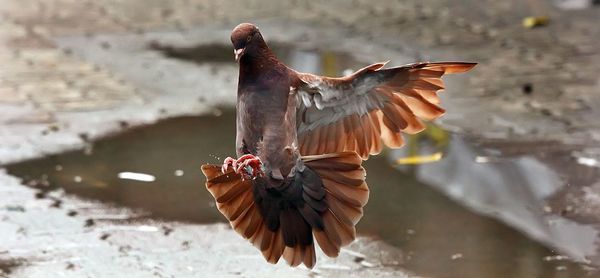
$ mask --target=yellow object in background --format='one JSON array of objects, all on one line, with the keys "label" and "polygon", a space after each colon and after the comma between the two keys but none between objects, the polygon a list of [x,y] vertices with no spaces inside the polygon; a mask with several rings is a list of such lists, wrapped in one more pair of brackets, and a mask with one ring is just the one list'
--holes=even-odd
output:
[{"label": "yellow object in background", "polygon": [[523,27],[528,28],[532,28],[537,27],[544,26],[548,24],[550,19],[546,16],[535,16],[537,17],[531,16],[533,17],[525,17],[522,22]]},{"label": "yellow object in background", "polygon": [[[448,145],[451,137],[447,131],[434,124],[427,124],[427,128],[422,132],[418,134],[407,136],[407,142],[408,156],[396,160],[396,163],[400,165],[415,165],[435,162],[442,159],[444,151]],[[437,152],[430,155],[420,155],[422,147],[423,149],[425,141],[432,142]]]},{"label": "yellow object in background", "polygon": [[441,152],[436,152],[436,153],[429,155],[424,155],[412,156],[396,159],[396,163],[400,165],[406,165],[413,164],[411,165],[420,164],[435,162],[441,160],[443,156]]}]

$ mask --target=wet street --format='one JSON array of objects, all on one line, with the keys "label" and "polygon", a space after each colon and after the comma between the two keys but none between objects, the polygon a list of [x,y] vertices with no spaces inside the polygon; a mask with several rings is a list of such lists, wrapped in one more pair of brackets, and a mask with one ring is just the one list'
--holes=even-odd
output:
[{"label": "wet street", "polygon": [[[217,212],[213,197],[203,188],[204,178],[199,172],[199,163],[218,163],[230,152],[229,139],[234,137],[235,114],[231,110],[218,111],[216,115],[170,119],[149,127],[139,128],[97,142],[90,148],[17,164],[7,167],[8,173],[24,178],[26,183],[43,193],[62,188],[66,193],[89,199],[140,210],[140,215],[131,218],[117,219],[89,218],[96,223],[112,223],[133,222],[143,218],[200,223],[224,222],[224,218]],[[558,253],[491,218],[480,216],[466,209],[429,186],[418,181],[414,169],[404,172],[396,170],[385,157],[373,157],[365,163],[372,194],[363,219],[358,226],[358,234],[382,240],[405,251],[404,256],[395,259],[403,261],[400,265],[414,272],[435,277],[445,276],[464,277],[475,272],[486,277],[503,277],[507,272],[519,277],[586,276],[590,267],[563,260]],[[155,177],[153,181],[123,178],[122,172],[144,173]]]},{"label": "wet street", "polygon": [[[600,65],[600,33],[596,27],[600,11],[595,1],[437,1],[426,2],[353,1],[352,5],[343,2],[257,1],[242,4],[211,0],[141,1],[0,0],[0,64],[0,132],[0,277],[47,277],[48,272],[60,277],[167,277],[197,277],[200,273],[213,277],[597,277],[599,272],[600,172],[600,85],[597,73]],[[406,145],[400,150],[387,150],[364,163],[371,192],[364,216],[357,227],[359,238],[332,260],[320,253],[315,270],[266,264],[258,252],[231,230],[205,187],[200,165],[219,162],[234,153],[235,129],[234,111],[237,69],[228,37],[232,27],[247,20],[258,24],[277,56],[296,70],[340,77],[373,62],[390,60],[391,67],[417,61],[462,60],[480,63],[470,74],[445,78],[447,89],[439,94],[447,113],[419,135],[406,137]]]}]

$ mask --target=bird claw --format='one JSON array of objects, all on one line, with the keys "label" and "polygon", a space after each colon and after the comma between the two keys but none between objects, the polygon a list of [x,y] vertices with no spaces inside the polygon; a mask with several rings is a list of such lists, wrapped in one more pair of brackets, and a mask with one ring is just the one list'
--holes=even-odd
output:
[{"label": "bird claw", "polygon": [[241,165],[239,163],[236,169],[236,173],[241,174],[243,179],[253,179],[257,177],[262,177],[265,175],[262,166],[262,161],[257,157],[251,156],[253,157],[243,157],[238,159],[238,163],[241,161]]},{"label": "bird claw", "polygon": [[227,157],[224,161],[224,162],[221,168],[222,173],[226,173],[230,166],[231,167],[235,170],[237,166],[237,161],[231,157]]},{"label": "bird claw", "polygon": [[242,179],[252,179],[258,177],[264,177],[265,175],[263,170],[263,166],[262,162],[259,157],[249,154],[247,154],[240,157],[236,160],[230,157],[225,158],[221,171],[224,173],[231,167],[237,173],[242,175]]}]

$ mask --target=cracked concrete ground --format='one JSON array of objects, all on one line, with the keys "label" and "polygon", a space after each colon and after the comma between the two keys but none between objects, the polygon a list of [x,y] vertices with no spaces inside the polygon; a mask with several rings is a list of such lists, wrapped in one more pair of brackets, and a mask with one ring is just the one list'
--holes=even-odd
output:
[{"label": "cracked concrete ground", "polygon": [[[163,30],[175,30],[185,36],[198,28],[213,26],[226,30],[242,21],[265,22],[285,22],[294,33],[294,22],[312,26],[337,29],[352,38],[373,42],[373,48],[363,48],[366,56],[386,61],[391,56],[401,63],[413,60],[469,60],[481,63],[470,75],[448,84],[452,91],[444,95],[444,104],[451,109],[441,123],[450,130],[491,139],[533,142],[544,139],[582,147],[577,155],[589,159],[600,159],[600,108],[600,86],[598,75],[600,64],[600,30],[596,27],[600,9],[560,10],[549,1],[490,1],[462,0],[458,3],[444,0],[391,2],[358,0],[350,3],[339,0],[323,2],[295,1],[251,1],[247,2],[200,0],[156,1],[129,0],[84,1],[66,0],[0,0],[0,165],[86,146],[89,141],[132,126],[151,123],[167,117],[208,113],[217,105],[231,105],[234,97],[236,74],[234,65],[216,72],[209,66],[189,67],[197,75],[212,76],[212,83],[194,82],[195,89],[167,91],[158,87],[147,87],[102,62],[97,62],[75,49],[63,46],[57,38],[74,37],[90,38],[95,47],[111,50],[111,45],[100,40],[107,35],[142,35]],[[111,275],[87,263],[103,249],[107,255],[99,258],[107,263],[120,259],[115,271],[137,273],[141,276],[174,274],[185,275],[198,270],[185,265],[186,258],[200,259],[192,254],[195,249],[182,246],[160,249],[143,258],[140,254],[147,251],[145,243],[161,233],[154,223],[143,223],[150,228],[142,231],[123,224],[82,227],[85,215],[70,217],[63,211],[48,211],[48,204],[36,198],[33,190],[20,186],[18,180],[0,172],[3,203],[22,205],[1,210],[0,236],[10,242],[0,244],[0,259],[8,249],[11,261],[3,265],[25,265],[16,268],[14,274],[22,276],[43,276],[47,271],[60,269],[68,275]],[[572,185],[552,196],[548,207],[578,221],[597,222],[599,188],[597,183],[572,179]],[[208,247],[206,233],[228,239],[233,233],[221,225],[205,226],[172,223],[181,228],[170,238],[218,251],[222,249],[241,248],[239,254],[254,254],[249,247],[228,240],[228,248]],[[547,15],[551,19],[549,25],[532,29],[522,28],[521,18],[532,15]],[[137,239],[127,248],[112,237],[101,240],[103,229],[116,229]],[[390,269],[385,262],[373,262],[379,266],[354,272],[356,265],[350,271],[356,275],[389,273]],[[64,207],[89,207],[92,212],[103,205],[68,198]],[[159,258],[167,252],[181,257],[181,265],[161,265]],[[48,238],[64,243],[64,250],[35,245],[35,241],[45,242]],[[282,267],[272,269],[282,275],[307,275],[308,271],[294,272]],[[370,252],[377,249],[362,246],[376,243],[359,241],[355,250]],[[42,215],[51,224],[43,226],[30,220]],[[93,246],[84,250],[72,242],[85,242]],[[349,270],[325,270],[343,277]],[[218,271],[215,265],[208,263],[205,271]],[[324,41],[308,34],[305,40]],[[405,272],[392,266],[393,275]],[[251,274],[252,269],[243,269],[240,273]],[[351,261],[353,256],[349,255],[341,262]],[[588,172],[598,172],[594,165]]]}]

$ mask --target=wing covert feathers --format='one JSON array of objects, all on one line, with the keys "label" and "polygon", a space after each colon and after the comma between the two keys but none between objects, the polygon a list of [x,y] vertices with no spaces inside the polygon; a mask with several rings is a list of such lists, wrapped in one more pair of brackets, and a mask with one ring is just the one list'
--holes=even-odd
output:
[{"label": "wing covert feathers", "polygon": [[362,158],[352,151],[332,154],[307,156],[302,158],[306,166],[305,170],[296,174],[291,182],[285,185],[276,194],[270,189],[261,190],[264,184],[256,180],[242,180],[241,176],[230,171],[223,174],[219,165],[203,165],[202,170],[207,178],[206,187],[215,199],[219,210],[229,221],[233,229],[260,250],[266,260],[271,263],[277,263],[282,256],[290,266],[297,266],[302,263],[311,269],[316,263],[314,239],[326,255],[332,257],[338,256],[341,247],[351,243],[356,237],[355,226],[361,218],[369,196],[369,190],[364,180],[365,172],[361,165]]}]

